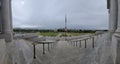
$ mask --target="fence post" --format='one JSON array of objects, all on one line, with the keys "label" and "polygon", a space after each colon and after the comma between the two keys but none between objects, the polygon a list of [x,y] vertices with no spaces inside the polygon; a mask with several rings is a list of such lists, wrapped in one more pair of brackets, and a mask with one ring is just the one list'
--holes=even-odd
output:
[{"label": "fence post", "polygon": [[48,45],[48,52],[50,50],[49,47],[49,42]]},{"label": "fence post", "polygon": [[45,44],[43,42],[43,54],[45,54]]},{"label": "fence post", "polygon": [[81,47],[81,41],[80,39],[79,43],[80,49]]},{"label": "fence post", "polygon": [[36,53],[35,44],[33,44],[33,51],[34,57],[32,58],[36,59]]},{"label": "fence post", "polygon": [[85,41],[85,49],[86,47],[87,42],[86,44],[86,38]]},{"label": "fence post", "polygon": [[92,38],[93,46],[94,49],[94,35]]}]

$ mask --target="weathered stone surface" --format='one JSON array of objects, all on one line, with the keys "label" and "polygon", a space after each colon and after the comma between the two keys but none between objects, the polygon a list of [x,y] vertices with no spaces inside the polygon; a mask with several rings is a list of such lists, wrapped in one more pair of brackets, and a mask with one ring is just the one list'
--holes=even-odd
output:
[{"label": "weathered stone surface", "polygon": [[[108,2],[109,12],[110,10],[109,21],[109,39],[111,39],[107,41],[110,41],[110,45],[112,45],[110,49],[111,49],[112,56],[114,60],[114,64],[120,64],[120,60],[119,62],[120,58],[120,50],[119,52],[120,48],[120,0],[111,0],[107,1],[111,3],[109,4]],[[115,32],[115,37],[114,35]]]},{"label": "weathered stone surface", "polygon": [[95,45],[97,45],[94,51],[93,56],[94,54],[93,59],[94,57],[93,63],[90,64],[115,64],[113,62],[114,58],[113,60],[111,50],[111,45],[109,41],[107,40],[108,38],[108,34],[104,34],[104,36],[98,39],[96,43],[98,43]]},{"label": "weathered stone surface", "polygon": [[0,31],[1,29],[0,33],[3,34],[2,38],[4,38],[6,42],[12,42],[13,38],[12,37],[13,28],[12,30],[12,20],[11,7],[11,0],[1,0],[0,3],[1,1],[0,14],[0,25],[1,23],[0,27],[1,25]]},{"label": "weathered stone surface", "polygon": [[13,53],[12,51],[13,55],[13,63],[22,64],[30,64],[33,60],[33,48],[28,45],[32,45],[31,46],[33,45],[29,42],[29,43],[26,41],[22,39],[18,39],[14,40]]},{"label": "weathered stone surface", "polygon": [[[39,64],[114,64],[115,58],[115,53],[114,53],[116,45],[112,44],[109,44],[111,43],[107,41],[108,37],[108,34],[105,34],[101,37],[95,37],[95,48],[92,48],[92,41],[89,39],[87,42],[87,48],[84,48],[84,41],[80,42],[82,43],[82,47],[80,48],[79,46],[75,47],[68,42],[64,41],[60,41],[54,45],[54,48],[50,49],[50,50],[48,53],[47,46],[46,44],[45,46],[45,50],[46,54],[44,56],[42,53],[42,45],[40,44],[36,45],[36,57],[37,55],[36,59],[33,59],[33,47],[31,43],[31,42],[24,40],[19,40],[19,39],[15,41],[15,47],[14,52],[17,52],[14,55],[19,57],[14,57],[14,60],[18,60],[17,63],[18,64],[34,64],[32,63]],[[111,50],[112,48],[113,50]],[[113,48],[114,46],[114,49]]]},{"label": "weathered stone surface", "polygon": [[116,0],[117,2],[117,6],[118,10],[117,15],[118,13],[117,17],[118,15],[117,19],[118,23],[117,24],[117,28],[116,32],[119,32],[120,34],[120,17],[119,19],[120,15],[120,0]]},{"label": "weathered stone surface", "polygon": [[110,8],[109,21],[109,30],[111,33],[115,32],[116,28],[117,30],[118,17],[118,7],[117,0],[110,0]]},{"label": "weathered stone surface", "polygon": [[111,51],[114,62],[114,64],[116,64],[116,58],[117,54],[116,56],[117,52],[117,37],[116,39],[115,35],[113,35],[112,38],[111,42],[110,42],[112,46],[111,47]]},{"label": "weathered stone surface", "polygon": [[4,64],[5,59],[6,61],[6,55],[5,57],[6,53],[6,49],[5,40],[4,39],[0,39],[0,64]]}]

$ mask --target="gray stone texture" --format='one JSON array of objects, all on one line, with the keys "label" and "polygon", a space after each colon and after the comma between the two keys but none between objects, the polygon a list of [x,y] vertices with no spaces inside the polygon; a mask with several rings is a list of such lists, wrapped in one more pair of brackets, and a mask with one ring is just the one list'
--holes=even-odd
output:
[{"label": "gray stone texture", "polygon": [[4,39],[0,39],[0,64],[3,64],[5,60],[6,50],[5,42]]},{"label": "gray stone texture", "polygon": [[117,5],[118,9],[118,18],[117,16],[118,20],[117,19],[118,22],[117,28],[116,32],[120,32],[120,0],[118,0],[117,3],[118,7]]},{"label": "gray stone texture", "polygon": [[110,5],[111,3],[110,7],[110,11],[109,20],[109,30],[111,33],[115,32],[115,31],[117,28],[118,16],[118,7],[117,2],[118,4],[117,0],[110,0]]},{"label": "gray stone texture", "polygon": [[13,32],[12,27],[12,17],[11,13],[12,15],[11,8],[11,0],[1,0],[0,14],[0,19],[1,17],[0,21],[2,25],[1,28],[2,28],[1,31],[2,29],[1,33],[3,34],[3,39],[4,37],[6,42],[11,42],[12,40],[12,30]]},{"label": "gray stone texture", "polygon": [[111,39],[107,40],[111,42],[109,43],[113,46],[111,46],[111,51],[113,52],[111,52],[114,60],[114,64],[120,64],[120,60],[119,62],[120,58],[120,50],[119,52],[120,48],[120,0],[109,0],[110,4],[109,5],[110,14],[109,15],[109,38]]},{"label": "gray stone texture", "polygon": [[[32,42],[30,42],[26,40],[20,39],[16,39],[13,44],[14,44],[13,49],[14,51],[12,53],[14,57],[13,63],[22,64],[114,64],[115,60],[115,56],[116,44],[110,44],[110,42],[106,39],[108,39],[108,35],[110,34],[107,33],[105,34],[100,37],[101,36],[97,37],[96,35],[95,40],[95,48],[92,48],[92,43],[91,39],[87,40],[87,48],[84,48],[84,41],[80,42],[82,43],[82,47],[81,48],[78,46],[76,47],[70,44],[70,42],[64,41],[60,41],[55,44],[53,48],[50,48],[50,51],[47,50],[47,45],[45,45],[45,50],[46,54],[44,56],[42,53],[43,49],[42,51],[42,44],[37,44],[36,47],[36,57],[37,55],[36,59],[33,59],[33,49]],[[48,40],[50,38],[49,36]],[[116,41],[115,39],[114,43]],[[112,49],[114,50],[111,50]]]},{"label": "gray stone texture", "polygon": [[[1,64],[13,64],[13,62],[12,58],[13,60],[12,56],[13,58],[12,51],[13,53],[12,47],[13,49],[12,44],[12,39],[13,41],[12,32],[13,32],[12,27],[12,17],[11,13],[12,15],[11,10],[11,0],[0,0],[0,39],[4,39],[6,41],[0,41],[0,50],[1,48],[0,53],[4,53],[3,57],[4,55],[3,59],[1,56],[0,59],[1,57],[0,61],[1,60],[0,62],[4,61],[2,62],[4,63],[0,63]],[[6,52],[1,51],[3,50]],[[3,44],[4,42],[4,46]]]},{"label": "gray stone texture", "polygon": [[12,56],[10,50],[12,49],[8,48],[10,46],[6,45],[6,43],[4,39],[0,39],[0,64],[13,64],[12,61]]}]

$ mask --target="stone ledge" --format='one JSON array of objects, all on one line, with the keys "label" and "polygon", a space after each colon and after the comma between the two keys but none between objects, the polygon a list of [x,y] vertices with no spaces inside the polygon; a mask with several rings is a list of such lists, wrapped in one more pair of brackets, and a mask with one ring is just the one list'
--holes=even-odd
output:
[{"label": "stone ledge", "polygon": [[120,38],[120,33],[115,33],[114,36],[118,38]]}]

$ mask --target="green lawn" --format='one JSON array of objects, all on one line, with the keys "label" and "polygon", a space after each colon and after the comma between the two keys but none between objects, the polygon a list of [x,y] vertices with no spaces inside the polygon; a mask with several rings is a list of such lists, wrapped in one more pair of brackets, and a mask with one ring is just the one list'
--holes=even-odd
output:
[{"label": "green lawn", "polygon": [[[62,34],[66,34],[64,32],[38,32],[39,35],[46,36],[56,36],[61,33]],[[89,34],[87,33],[78,33],[71,32],[67,33],[69,35],[74,36],[78,36],[86,34]],[[91,32],[90,34],[92,34]]]},{"label": "green lawn", "polygon": [[39,32],[40,35],[45,36],[56,36],[60,33],[56,32]]},{"label": "green lawn", "polygon": [[78,36],[86,34],[89,34],[87,33],[78,33],[70,32],[72,33],[67,33],[73,36]]}]

